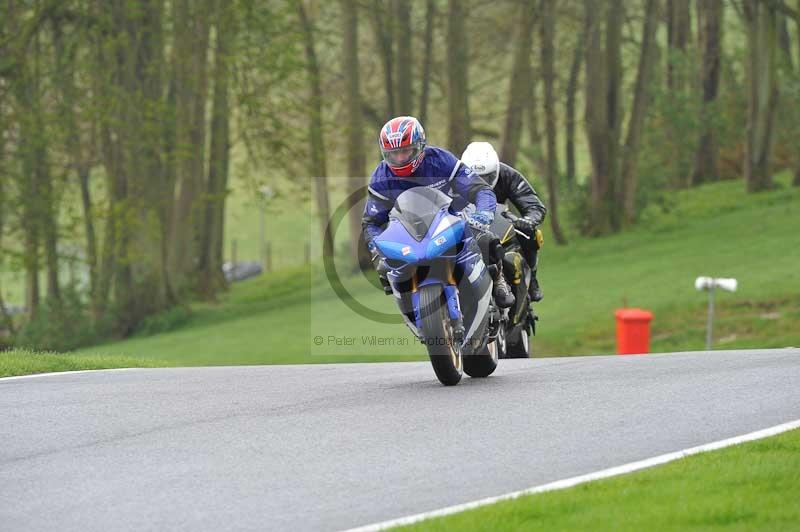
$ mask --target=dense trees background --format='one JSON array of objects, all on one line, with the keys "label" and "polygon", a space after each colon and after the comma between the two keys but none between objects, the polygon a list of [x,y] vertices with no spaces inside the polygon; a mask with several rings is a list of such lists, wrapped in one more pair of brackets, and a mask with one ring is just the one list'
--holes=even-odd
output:
[{"label": "dense trees background", "polygon": [[[392,115],[409,114],[421,117],[432,142],[459,154],[470,140],[491,140],[504,160],[526,172],[551,208],[548,224],[557,243],[565,244],[570,233],[601,236],[633,225],[648,202],[668,205],[670,191],[721,179],[739,179],[750,193],[774,187],[773,174],[788,169],[800,187],[800,4],[794,0],[534,0],[341,0],[337,2],[274,0],[4,0],[0,10],[0,268],[25,271],[25,316],[12,321],[0,296],[0,317],[17,341],[69,348],[105,335],[130,335],[145,319],[196,297],[212,300],[226,287],[221,268],[224,254],[226,198],[236,179],[255,188],[253,176],[268,173],[271,186],[315,205],[325,255],[337,252],[325,230],[333,193],[353,193],[348,227],[358,230],[362,189],[377,157],[376,130]],[[72,283],[63,272],[76,265],[89,273],[87,284]],[[357,239],[351,239],[349,253],[353,264],[367,262]]]}]

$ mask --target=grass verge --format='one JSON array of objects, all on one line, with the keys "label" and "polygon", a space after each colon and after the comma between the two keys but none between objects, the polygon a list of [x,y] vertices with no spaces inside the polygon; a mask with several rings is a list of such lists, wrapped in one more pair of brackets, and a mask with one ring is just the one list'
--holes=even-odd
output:
[{"label": "grass verge", "polygon": [[168,364],[156,360],[144,359],[136,357],[97,355],[85,355],[33,352],[25,350],[12,350],[10,351],[0,352],[0,377],[4,377],[42,373],[95,369],[105,369],[135,367],[162,367]]},{"label": "grass verge", "polygon": [[649,530],[800,530],[800,505],[797,500],[800,489],[800,430],[794,430],[774,437],[688,457],[659,467],[627,475],[580,485],[569,489],[528,496],[396,529],[409,531],[464,530],[486,531],[501,530],[590,530],[594,531]]}]

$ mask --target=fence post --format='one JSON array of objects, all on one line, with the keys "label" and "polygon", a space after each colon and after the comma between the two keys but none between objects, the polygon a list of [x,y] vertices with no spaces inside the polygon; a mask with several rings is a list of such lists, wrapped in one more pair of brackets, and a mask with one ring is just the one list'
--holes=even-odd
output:
[{"label": "fence post", "polygon": [[237,240],[233,238],[231,245],[231,259],[234,269],[237,262]]},{"label": "fence post", "polygon": [[266,260],[265,265],[265,269],[268,273],[272,271],[272,250],[271,241],[267,241],[265,244]]},{"label": "fence post", "polygon": [[306,241],[305,246],[305,263],[307,266],[310,262],[310,243]]},{"label": "fence post", "polygon": [[713,286],[708,289],[709,296],[708,303],[707,329],[706,334],[706,349],[707,351],[711,350],[712,344],[712,335],[714,314],[715,294],[715,287]]}]

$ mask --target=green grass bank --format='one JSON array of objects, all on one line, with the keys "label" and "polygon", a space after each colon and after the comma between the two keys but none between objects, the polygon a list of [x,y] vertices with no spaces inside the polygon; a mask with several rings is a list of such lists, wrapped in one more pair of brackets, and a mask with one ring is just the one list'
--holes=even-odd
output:
[{"label": "green grass bank", "polygon": [[481,531],[590,530],[594,531],[777,530],[787,531],[800,529],[800,507],[797,496],[800,485],[800,430],[794,430],[774,437],[688,457],[662,466],[614,478],[587,483],[567,489],[528,496],[396,529],[407,531],[431,531],[460,530]]}]

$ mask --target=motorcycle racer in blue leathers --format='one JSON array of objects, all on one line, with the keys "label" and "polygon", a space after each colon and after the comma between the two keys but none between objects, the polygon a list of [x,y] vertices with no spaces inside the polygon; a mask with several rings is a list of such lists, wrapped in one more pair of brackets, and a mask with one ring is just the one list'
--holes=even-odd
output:
[{"label": "motorcycle racer in blue leathers", "polygon": [[[465,213],[469,223],[477,233],[485,235],[484,244],[480,246],[486,264],[496,264],[499,259],[491,252],[499,241],[488,229],[495,216],[496,198],[491,186],[482,178],[450,152],[441,148],[428,146],[424,129],[415,117],[402,116],[391,119],[380,130],[379,145],[384,159],[373,172],[370,180],[367,199],[362,219],[362,232],[384,287],[389,285],[383,273],[385,268],[372,240],[381,233],[397,197],[404,191],[414,187],[425,186],[438,189],[452,197],[451,211]],[[514,295],[502,275],[502,268],[493,268],[494,282],[493,294],[499,307],[508,308],[514,304]]]}]

